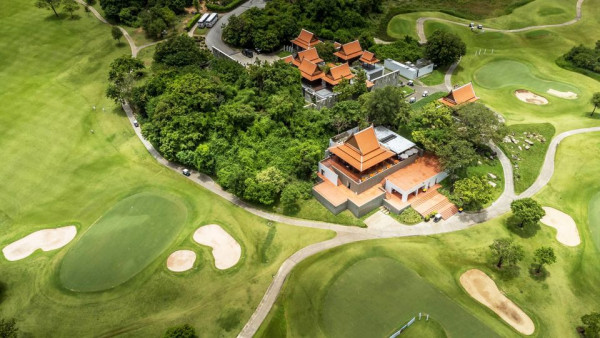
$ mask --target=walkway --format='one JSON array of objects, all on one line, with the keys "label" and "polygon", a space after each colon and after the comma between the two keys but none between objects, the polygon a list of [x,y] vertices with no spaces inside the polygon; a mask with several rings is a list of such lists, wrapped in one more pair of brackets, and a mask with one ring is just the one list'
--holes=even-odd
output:
[{"label": "walkway", "polygon": [[[579,0],[576,4],[576,17],[573,19],[564,23],[556,24],[541,25],[531,26],[515,29],[502,29],[486,28],[487,31],[507,33],[513,33],[545,28],[559,27],[571,25],[581,20],[582,16],[582,10],[581,10],[584,0]],[[417,34],[419,38],[419,43],[426,43],[427,40],[424,29],[424,23],[427,21],[436,21],[448,23],[462,26],[469,27],[467,23],[458,22],[446,19],[430,17],[422,17],[417,19],[416,26]]]}]

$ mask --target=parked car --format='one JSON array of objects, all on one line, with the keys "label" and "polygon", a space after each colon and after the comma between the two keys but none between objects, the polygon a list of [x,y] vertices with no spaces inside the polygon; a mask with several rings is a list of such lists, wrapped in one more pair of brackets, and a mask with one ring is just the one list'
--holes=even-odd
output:
[{"label": "parked car", "polygon": [[475,25],[472,21],[469,25],[470,29],[471,28],[475,27]]},{"label": "parked car", "polygon": [[243,55],[249,58],[253,58],[253,52],[249,49],[243,49],[242,52]]},{"label": "parked car", "polygon": [[438,213],[434,216],[434,222],[436,222],[436,223],[440,221],[442,219],[442,215]]},{"label": "parked car", "polygon": [[255,52],[258,54],[261,54],[262,52],[263,51],[259,48],[255,48]]},{"label": "parked car", "polygon": [[182,174],[185,176],[189,176],[191,175],[191,171],[190,173],[189,169],[185,168],[187,169],[184,169],[182,170]]},{"label": "parked car", "polygon": [[412,97],[409,99],[409,103],[415,103],[416,101],[416,97]]},{"label": "parked car", "polygon": [[135,120],[134,119],[133,124],[135,127],[139,127],[139,124],[137,120]]},{"label": "parked car", "polygon": [[483,26],[484,25],[480,24],[476,27],[481,30],[482,28],[483,30]]},{"label": "parked car", "polygon": [[414,86],[414,84],[413,80],[409,80],[407,83],[408,86]]},{"label": "parked car", "polygon": [[427,97],[428,95],[428,91],[424,91],[422,94],[423,97]]}]

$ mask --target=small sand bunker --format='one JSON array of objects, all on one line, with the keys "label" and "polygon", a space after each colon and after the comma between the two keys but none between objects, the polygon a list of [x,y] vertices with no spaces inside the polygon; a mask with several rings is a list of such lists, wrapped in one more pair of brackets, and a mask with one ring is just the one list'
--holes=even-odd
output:
[{"label": "small sand bunker", "polygon": [[548,100],[547,99],[543,97],[533,93],[527,90],[516,90],[515,92],[515,96],[520,100],[527,103],[538,105],[543,105],[548,104]]},{"label": "small sand bunker", "polygon": [[527,314],[523,312],[520,308],[504,295],[497,287],[494,281],[483,272],[477,269],[471,269],[462,274],[460,278],[461,284],[470,295],[472,297],[492,310],[511,326],[521,333],[526,335],[530,335],[534,332],[535,328],[534,324]]},{"label": "small sand bunker", "polygon": [[60,227],[62,228],[40,230],[30,234],[25,237],[6,246],[2,251],[7,260],[14,261],[22,259],[27,257],[37,250],[49,251],[58,249],[68,244],[77,234],[77,230],[75,226]]},{"label": "small sand bunker", "polygon": [[201,227],[195,231],[193,238],[197,243],[212,247],[212,253],[215,260],[215,265],[217,268],[222,270],[227,269],[235,265],[239,260],[241,256],[241,248],[237,241],[218,225],[212,224]]},{"label": "small sand bunker", "polygon": [[568,91],[570,92],[563,92],[552,89],[550,89],[546,92],[549,94],[560,98],[569,99],[577,99],[578,97],[579,96],[575,93]]},{"label": "small sand bunker", "polygon": [[580,244],[580,238],[576,224],[573,219],[569,215],[551,207],[543,207],[546,213],[546,214],[541,220],[542,223],[556,229],[557,231],[556,239],[561,243],[567,246],[576,246]]},{"label": "small sand bunker", "polygon": [[174,272],[181,272],[186,271],[192,268],[196,259],[196,253],[190,250],[179,250],[174,252],[168,257],[167,262],[167,268]]}]

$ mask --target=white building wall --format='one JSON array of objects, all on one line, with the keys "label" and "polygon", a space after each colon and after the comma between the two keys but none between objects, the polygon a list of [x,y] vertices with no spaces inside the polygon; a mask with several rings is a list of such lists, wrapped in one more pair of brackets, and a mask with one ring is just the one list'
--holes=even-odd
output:
[{"label": "white building wall", "polygon": [[419,69],[418,70],[418,75],[416,76],[420,77],[424,76],[433,72],[433,63],[432,63],[428,65]]},{"label": "white building wall", "polygon": [[318,166],[319,172],[324,175],[326,179],[327,179],[336,186],[338,185],[338,175],[332,170],[327,167],[321,163],[319,163]]}]

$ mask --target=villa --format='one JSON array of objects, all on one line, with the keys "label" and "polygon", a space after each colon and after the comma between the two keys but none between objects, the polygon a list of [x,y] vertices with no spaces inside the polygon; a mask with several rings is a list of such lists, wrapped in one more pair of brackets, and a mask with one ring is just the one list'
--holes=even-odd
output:
[{"label": "villa", "polygon": [[437,158],[430,154],[426,154],[411,141],[382,126],[375,127],[371,126],[363,130],[355,128],[338,135],[330,139],[330,145],[325,154],[325,159],[318,164],[319,183],[313,187],[313,195],[327,208],[335,214],[347,209],[359,217],[382,205],[393,212],[398,213],[411,206],[424,217],[434,212],[440,213],[445,220],[455,214],[459,210],[445,196],[437,192],[440,182],[448,176],[442,168]]},{"label": "villa", "polygon": [[449,107],[454,107],[463,104],[476,101],[479,99],[475,93],[471,82],[454,89],[452,89],[448,95],[438,100],[440,102]]},{"label": "villa", "polygon": [[351,63],[356,60],[360,58],[364,53],[360,44],[358,40],[357,40],[347,43],[341,46],[338,51],[333,54],[338,57],[342,62],[346,62]]},{"label": "villa", "polygon": [[290,41],[297,49],[305,50],[309,49],[315,46],[316,44],[321,43],[312,32],[310,32],[304,29],[302,29],[298,37]]},{"label": "villa", "polygon": [[350,67],[348,63],[343,63],[343,64],[330,68],[328,73],[323,76],[324,81],[331,86],[336,86],[344,79],[351,80],[356,76],[352,72]]}]

